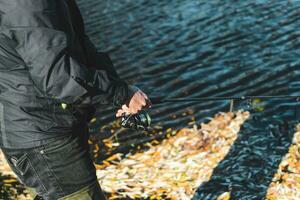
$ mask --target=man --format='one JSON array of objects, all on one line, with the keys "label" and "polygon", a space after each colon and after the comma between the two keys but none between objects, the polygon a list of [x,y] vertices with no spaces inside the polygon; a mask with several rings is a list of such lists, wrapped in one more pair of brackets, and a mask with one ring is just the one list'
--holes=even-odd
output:
[{"label": "man", "polygon": [[0,146],[8,162],[20,181],[46,200],[67,199],[91,199],[100,200],[105,198],[100,188],[89,152],[88,143],[88,123],[94,114],[96,104],[111,104],[118,109],[116,116],[120,117],[122,113],[136,113],[144,108],[150,107],[150,102],[145,94],[137,88],[129,85],[119,77],[114,69],[111,61],[105,53],[98,52],[85,34],[82,17],[74,0],[0,0],[0,139]]}]

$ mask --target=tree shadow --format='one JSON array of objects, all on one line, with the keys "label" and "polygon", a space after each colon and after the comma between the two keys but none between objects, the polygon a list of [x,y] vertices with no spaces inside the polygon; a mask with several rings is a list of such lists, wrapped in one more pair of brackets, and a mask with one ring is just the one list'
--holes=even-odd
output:
[{"label": "tree shadow", "polygon": [[25,194],[25,187],[21,184],[19,182],[16,178],[10,175],[8,175],[2,174],[0,171],[0,199],[7,200],[12,200],[17,199],[18,195]]},{"label": "tree shadow", "polygon": [[288,151],[288,149],[291,144],[293,135],[295,131],[296,122],[289,121],[288,119],[272,120],[268,121],[254,116],[245,123],[240,131],[237,139],[227,155],[218,165],[214,170],[211,179],[207,182],[203,183],[197,190],[192,200],[212,200],[217,199],[218,196],[225,192],[231,192],[231,200],[240,199],[265,199],[266,194],[273,177],[277,170],[281,160]]}]

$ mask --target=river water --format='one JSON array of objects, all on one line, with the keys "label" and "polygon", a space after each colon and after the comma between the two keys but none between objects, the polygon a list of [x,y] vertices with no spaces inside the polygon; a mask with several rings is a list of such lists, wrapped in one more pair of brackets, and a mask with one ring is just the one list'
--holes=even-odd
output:
[{"label": "river water", "polygon": [[[163,96],[167,98],[184,97],[203,97],[261,95],[300,95],[300,1],[296,0],[183,0],[119,0],[115,1],[105,0],[77,0],[83,15],[87,32],[98,49],[109,53],[120,76],[130,83],[135,84],[150,96]],[[282,158],[287,151],[300,118],[300,103],[295,100],[270,100],[261,102],[258,108],[246,101],[237,101],[234,108],[249,110],[253,116],[244,126],[230,152],[215,170],[212,179],[207,183],[199,187],[194,199],[212,199],[224,191],[232,190],[232,199],[263,199],[273,176]],[[155,105],[149,112],[153,119],[153,129],[160,128],[164,131],[169,128],[176,129],[192,126],[194,116],[197,125],[218,112],[228,112],[230,101],[208,101],[199,103],[170,103]],[[152,136],[141,132],[128,131],[119,136],[122,145],[114,152],[125,152],[135,144],[144,143],[154,138],[161,138],[165,134]],[[115,120],[113,108],[99,107],[97,114],[98,120],[91,128],[92,134],[102,139],[110,134],[105,131],[99,132],[100,127],[111,123]]]}]

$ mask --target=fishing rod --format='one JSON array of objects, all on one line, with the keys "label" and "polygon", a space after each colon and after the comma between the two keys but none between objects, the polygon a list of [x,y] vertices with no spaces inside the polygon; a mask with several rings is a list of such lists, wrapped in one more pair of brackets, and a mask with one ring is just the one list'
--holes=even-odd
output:
[{"label": "fishing rod", "polygon": [[154,97],[150,98],[152,104],[159,104],[173,102],[194,102],[213,101],[234,100],[243,100],[262,99],[295,99],[296,101],[300,101],[300,96],[282,95],[280,96],[236,96],[212,97],[208,97],[190,98],[173,98],[165,99],[162,97]]},{"label": "fishing rod", "polygon": [[[220,101],[229,100],[231,101],[230,106],[230,112],[234,111],[233,110],[234,102],[236,100],[260,100],[258,101],[265,99],[289,99],[293,100],[300,101],[300,96],[286,95],[279,95],[277,96],[238,96],[210,97],[188,98],[172,98],[156,97],[152,97],[150,98],[151,104],[155,105],[159,104],[175,102],[195,102],[216,101]],[[151,118],[147,112],[143,111],[139,112],[141,113],[127,115],[125,114],[122,115],[121,126],[125,128],[128,128],[136,130],[147,130],[151,123]]]}]

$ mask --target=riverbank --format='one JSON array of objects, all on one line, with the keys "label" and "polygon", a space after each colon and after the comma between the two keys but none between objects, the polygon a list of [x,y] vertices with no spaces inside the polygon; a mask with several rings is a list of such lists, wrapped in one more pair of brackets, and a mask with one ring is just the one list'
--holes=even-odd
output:
[{"label": "riverbank", "polygon": [[28,194],[28,193],[23,186],[17,179],[15,175],[11,170],[5,159],[3,154],[1,150],[0,151],[0,199],[3,200],[32,200],[32,199]]},{"label": "riverbank", "polygon": [[[129,153],[125,155],[118,153],[106,159],[101,164],[95,164],[98,178],[103,190],[109,195],[109,200],[118,199],[160,199],[185,200],[196,199],[203,194],[198,191],[213,179],[218,169],[226,160],[230,160],[231,151],[236,148],[236,141],[248,122],[249,118],[249,112],[239,112],[233,113],[218,113],[206,123],[199,125],[195,124],[193,128],[184,128],[175,132],[168,131],[168,137],[161,141],[153,141],[148,143],[141,149],[134,153]],[[266,186],[266,199],[270,200],[291,199],[296,199],[300,198],[300,145],[300,123],[296,129],[292,142],[287,153],[282,159],[279,166],[274,166],[276,172],[271,176],[273,177],[270,183],[264,183]],[[0,151],[1,190],[0,195],[4,196],[4,190],[7,195],[12,195],[7,199],[22,200],[28,200],[32,198],[23,194],[27,192],[19,183],[15,176],[11,171]],[[225,200],[230,199],[231,193],[231,189],[223,190],[225,188],[213,188],[219,190],[218,200]],[[261,158],[268,158],[268,155],[261,155]],[[239,177],[236,173],[234,178],[238,179]],[[236,168],[242,168],[242,166],[236,166]],[[260,168],[260,172],[266,169]]]}]

